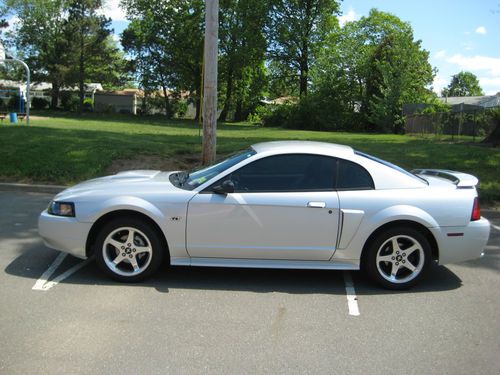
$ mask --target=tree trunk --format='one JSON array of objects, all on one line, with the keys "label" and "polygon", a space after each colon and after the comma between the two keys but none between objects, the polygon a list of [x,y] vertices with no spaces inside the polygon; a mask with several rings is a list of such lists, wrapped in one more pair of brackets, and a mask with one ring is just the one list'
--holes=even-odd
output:
[{"label": "tree trunk", "polygon": [[306,70],[301,70],[300,73],[300,81],[299,94],[302,98],[302,96],[307,96],[307,83],[308,79],[307,72]]},{"label": "tree trunk", "polygon": [[170,117],[169,114],[169,101],[167,88],[164,86],[162,86],[162,90],[164,95],[164,101],[165,115],[166,117]]},{"label": "tree trunk", "polygon": [[80,47],[79,70],[79,113],[83,113],[84,101],[85,90],[84,85],[85,65],[84,42],[84,37],[83,22],[80,31],[81,32],[80,39]]},{"label": "tree trunk", "polygon": [[308,86],[308,72],[309,68],[308,63],[308,45],[307,41],[303,41],[303,50],[302,61],[300,64],[300,80],[299,93],[300,97],[305,96],[307,96]]},{"label": "tree trunk", "polygon": [[[309,55],[309,46],[308,39],[310,30],[306,28],[307,29],[302,31],[306,33],[302,38],[302,48],[299,65],[300,67],[300,72],[299,95],[300,97],[307,96],[308,86]],[[311,12],[313,5],[311,1],[306,1],[305,6],[305,10],[307,23],[312,26],[311,17],[312,17]]]},{"label": "tree trunk", "polygon": [[241,98],[240,97],[237,101],[236,106],[234,120],[237,121],[241,121],[245,120],[243,112],[243,103]]},{"label": "tree trunk", "polygon": [[201,102],[200,98],[196,98],[195,103],[195,108],[196,110],[195,115],[195,119],[197,122],[200,118],[201,112]]},{"label": "tree trunk", "polygon": [[57,109],[58,105],[60,91],[60,87],[58,83],[54,83],[53,81],[52,86],[51,97],[51,101],[50,108],[54,110]]},{"label": "tree trunk", "polygon": [[219,118],[220,121],[226,121],[227,117],[230,107],[232,98],[233,82],[233,68],[231,62],[229,65],[227,80],[226,85],[227,85],[226,90],[226,96],[224,106]]}]

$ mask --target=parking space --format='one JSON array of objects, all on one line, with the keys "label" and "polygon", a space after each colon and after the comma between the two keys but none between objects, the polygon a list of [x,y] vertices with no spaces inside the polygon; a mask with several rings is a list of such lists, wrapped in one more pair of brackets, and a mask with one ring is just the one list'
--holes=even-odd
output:
[{"label": "parking space", "polygon": [[[500,325],[498,312],[500,308],[500,230],[493,228],[485,257],[474,261],[433,269],[423,283],[410,291],[392,292],[379,289],[358,272],[349,273],[326,271],[229,269],[179,267],[167,269],[146,282],[132,285],[113,282],[102,275],[94,262],[83,263],[78,259],[44,247],[36,232],[37,215],[47,204],[52,195],[21,192],[0,192],[0,318],[0,373],[210,373],[473,373],[499,373]],[[500,228],[500,220],[494,219],[491,223]]]}]

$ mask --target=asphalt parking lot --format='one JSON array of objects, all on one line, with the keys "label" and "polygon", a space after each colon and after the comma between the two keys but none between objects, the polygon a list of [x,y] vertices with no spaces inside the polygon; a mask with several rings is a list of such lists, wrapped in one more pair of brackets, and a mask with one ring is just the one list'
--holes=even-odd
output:
[{"label": "asphalt parking lot", "polygon": [[[490,241],[483,259],[433,269],[423,283],[409,291],[391,292],[379,289],[358,272],[192,268],[183,267],[166,269],[147,282],[133,285],[120,284],[103,277],[94,262],[84,262],[45,247],[37,234],[37,216],[51,198],[50,194],[0,191],[0,374],[64,373],[81,374],[107,373],[111,374],[258,373],[444,374],[500,374],[500,218],[494,219]],[[354,288],[345,288],[350,277]]]}]

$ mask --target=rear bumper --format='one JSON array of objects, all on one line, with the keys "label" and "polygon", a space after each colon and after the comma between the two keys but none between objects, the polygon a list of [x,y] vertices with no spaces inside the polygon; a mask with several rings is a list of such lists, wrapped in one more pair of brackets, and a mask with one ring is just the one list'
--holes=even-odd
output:
[{"label": "rear bumper", "polygon": [[69,253],[77,257],[84,259],[86,258],[86,243],[87,237],[93,223],[82,223],[73,218],[49,215],[45,209],[40,215],[38,223],[38,231],[46,246],[58,250]]},{"label": "rear bumper", "polygon": [[439,251],[439,264],[454,263],[473,259],[480,258],[488,241],[490,232],[490,224],[487,219],[483,218],[479,220],[470,222],[466,227],[450,227],[430,228],[438,243]]}]

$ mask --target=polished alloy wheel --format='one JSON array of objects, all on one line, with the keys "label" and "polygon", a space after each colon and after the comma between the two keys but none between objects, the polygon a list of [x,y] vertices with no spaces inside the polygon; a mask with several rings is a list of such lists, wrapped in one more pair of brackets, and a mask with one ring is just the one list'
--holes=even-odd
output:
[{"label": "polished alloy wheel", "polygon": [[396,235],[386,240],[379,248],[376,254],[376,266],[379,273],[384,279],[392,283],[400,284],[409,282],[418,276],[421,272],[425,263],[425,255],[423,247],[415,238],[405,235]]},{"label": "polished alloy wheel", "polygon": [[153,252],[151,242],[143,232],[133,227],[120,227],[110,232],[103,242],[102,251],[103,258],[106,265],[113,273],[123,276],[133,276],[138,275],[145,271],[151,262]]}]

